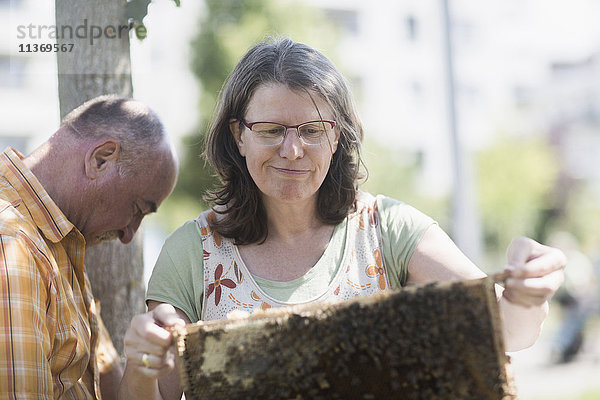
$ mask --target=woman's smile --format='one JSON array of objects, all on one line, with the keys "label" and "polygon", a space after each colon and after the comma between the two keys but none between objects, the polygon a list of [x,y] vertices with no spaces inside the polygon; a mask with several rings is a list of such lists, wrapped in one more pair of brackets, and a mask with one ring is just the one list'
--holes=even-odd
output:
[{"label": "woman's smile", "polygon": [[305,175],[309,173],[310,171],[305,169],[287,168],[283,168],[273,167],[276,171],[282,174],[287,175],[297,176],[298,175]]}]

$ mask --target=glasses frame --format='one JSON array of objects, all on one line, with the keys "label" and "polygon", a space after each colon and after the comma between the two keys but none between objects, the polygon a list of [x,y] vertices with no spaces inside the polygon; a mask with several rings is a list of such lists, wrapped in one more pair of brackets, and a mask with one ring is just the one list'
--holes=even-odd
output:
[{"label": "glasses frame", "polygon": [[248,122],[244,119],[239,119],[245,127],[249,129],[252,133],[252,127],[257,124],[262,123],[267,123],[282,126],[286,128],[281,140],[279,143],[275,144],[267,145],[270,146],[276,146],[281,145],[284,141],[287,135],[288,130],[292,128],[296,130],[296,133],[300,141],[305,145],[317,145],[320,143],[306,143],[302,137],[300,133],[299,128],[304,125],[314,123],[328,123],[331,127],[332,131],[336,125],[336,121],[332,120],[313,120],[309,121],[296,125],[286,125],[281,123],[269,121],[264,121]]}]

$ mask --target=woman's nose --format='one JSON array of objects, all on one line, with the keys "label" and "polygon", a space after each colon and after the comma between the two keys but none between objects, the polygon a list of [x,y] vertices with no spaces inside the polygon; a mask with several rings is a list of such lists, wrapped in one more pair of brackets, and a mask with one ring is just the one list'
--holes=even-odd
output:
[{"label": "woman's nose", "polygon": [[297,128],[288,128],[287,132],[281,145],[280,146],[280,153],[281,157],[290,159],[294,159],[302,157],[304,149],[303,144],[298,134]]}]

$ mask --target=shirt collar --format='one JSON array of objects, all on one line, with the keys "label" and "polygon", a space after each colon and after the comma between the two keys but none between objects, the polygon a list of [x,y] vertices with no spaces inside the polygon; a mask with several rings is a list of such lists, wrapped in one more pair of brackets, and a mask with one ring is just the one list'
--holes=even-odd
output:
[{"label": "shirt collar", "polygon": [[31,215],[35,223],[42,232],[46,238],[55,243],[61,241],[70,231],[74,229],[74,225],[66,217],[50,197],[39,181],[29,169],[25,165],[21,160],[25,157],[19,152],[9,147],[4,152],[0,154],[0,171],[20,196]]}]

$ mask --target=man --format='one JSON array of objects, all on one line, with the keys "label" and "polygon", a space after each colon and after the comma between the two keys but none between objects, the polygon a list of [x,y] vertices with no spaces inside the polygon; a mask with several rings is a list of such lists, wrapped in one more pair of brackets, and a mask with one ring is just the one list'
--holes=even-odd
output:
[{"label": "man", "polygon": [[[8,147],[0,157],[0,399],[50,399],[54,398],[83,399],[101,398],[100,380],[112,379],[118,383],[121,372],[116,352],[101,321],[98,306],[94,300],[83,262],[85,248],[105,240],[120,239],[124,244],[131,241],[144,216],[155,211],[173,189],[177,176],[177,160],[159,119],[149,108],[137,101],[113,96],[101,96],[85,103],[66,116],[61,126],[48,140],[26,157]],[[115,394],[105,390],[109,385],[103,384],[105,399]]]}]

